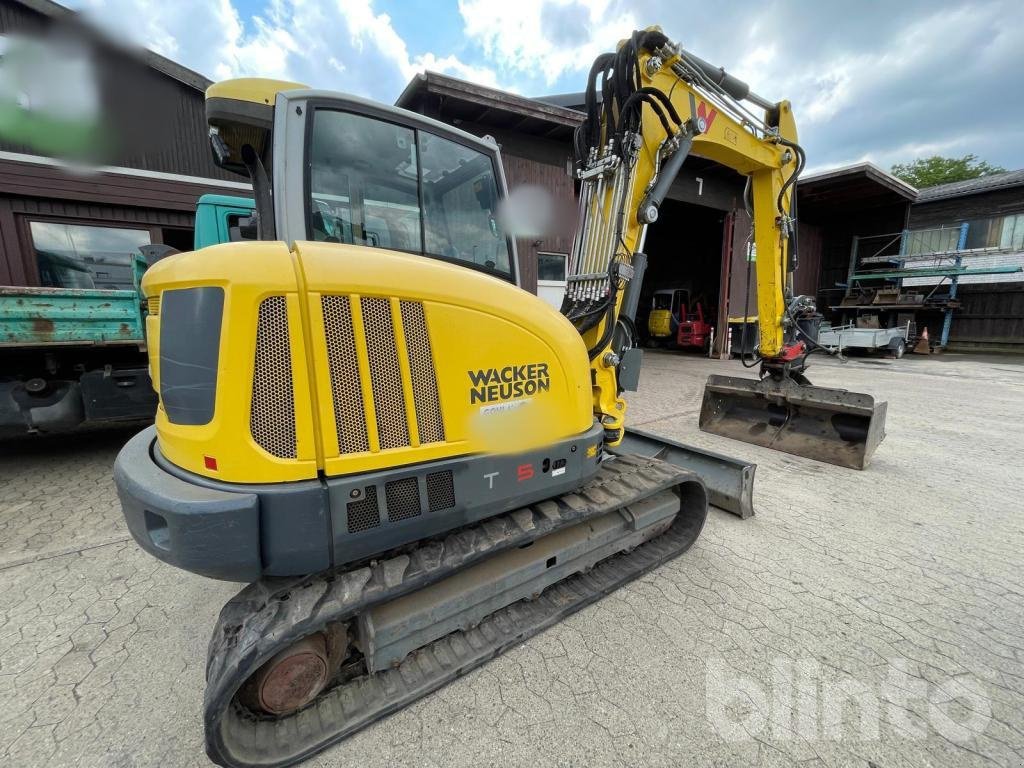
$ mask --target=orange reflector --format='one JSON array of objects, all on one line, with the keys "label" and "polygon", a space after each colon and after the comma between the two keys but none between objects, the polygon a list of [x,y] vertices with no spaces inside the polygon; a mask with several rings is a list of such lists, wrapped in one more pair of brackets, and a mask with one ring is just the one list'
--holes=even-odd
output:
[{"label": "orange reflector", "polygon": [[216,470],[218,469],[216,457],[204,456],[204,460],[205,468],[211,470]]}]

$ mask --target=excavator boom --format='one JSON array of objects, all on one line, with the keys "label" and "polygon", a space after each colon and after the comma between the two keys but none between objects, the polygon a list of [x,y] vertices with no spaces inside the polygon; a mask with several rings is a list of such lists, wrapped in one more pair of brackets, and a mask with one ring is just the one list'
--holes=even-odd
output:
[{"label": "excavator boom", "polygon": [[625,437],[625,402],[620,395],[630,381],[620,373],[638,369],[640,351],[634,348],[633,320],[646,257],[642,252],[647,227],[657,222],[660,206],[688,154],[715,161],[748,177],[744,201],[751,217],[753,234],[748,246],[756,267],[756,304],[759,335],[755,360],[743,362],[760,370],[756,380],[711,376],[707,385],[699,424],[706,431],[842,466],[864,468],[884,434],[885,403],[876,404],[869,395],[813,387],[804,375],[810,353],[825,351],[800,322],[816,313],[812,297],[793,295],[793,271],[798,267],[795,185],[805,161],[790,103],[773,103],[753,93],[741,81],[675,45],[654,26],[622,42],[616,52],[598,57],[590,73],[586,95],[587,119],[576,134],[575,147],[581,184],[580,223],[570,259],[570,274],[563,311],[583,335],[591,359],[595,412],[612,447]]}]

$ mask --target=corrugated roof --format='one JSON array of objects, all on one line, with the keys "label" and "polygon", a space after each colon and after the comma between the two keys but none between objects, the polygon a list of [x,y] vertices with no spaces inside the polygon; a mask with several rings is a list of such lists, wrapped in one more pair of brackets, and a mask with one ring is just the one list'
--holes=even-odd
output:
[{"label": "corrugated roof", "polygon": [[1024,169],[1020,169],[963,181],[954,182],[921,189],[916,202],[920,203],[972,195],[1002,189],[1024,186]]}]

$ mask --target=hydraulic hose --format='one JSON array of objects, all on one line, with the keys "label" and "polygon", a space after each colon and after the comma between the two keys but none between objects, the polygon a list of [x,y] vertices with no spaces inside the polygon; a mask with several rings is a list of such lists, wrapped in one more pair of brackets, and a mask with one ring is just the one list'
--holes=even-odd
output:
[{"label": "hydraulic hose", "polygon": [[787,191],[793,187],[793,192],[791,196],[790,211],[789,215],[791,227],[789,235],[790,248],[788,264],[783,264],[784,271],[795,272],[799,264],[798,239],[797,227],[798,223],[796,215],[798,206],[795,185],[806,163],[806,154],[802,147],[796,143],[780,137],[779,141],[782,145],[793,149],[797,156],[797,165],[793,172],[782,185],[777,200],[777,207],[781,216],[787,216],[784,205],[784,198]]}]

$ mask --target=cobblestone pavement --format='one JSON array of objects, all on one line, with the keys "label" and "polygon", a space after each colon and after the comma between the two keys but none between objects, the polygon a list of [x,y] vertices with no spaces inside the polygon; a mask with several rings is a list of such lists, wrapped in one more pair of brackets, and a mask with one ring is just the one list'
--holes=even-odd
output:
[{"label": "cobblestone pavement", "polygon": [[[889,401],[888,435],[867,472],[841,469],[700,433],[695,426],[703,380],[709,372],[740,372],[739,365],[657,352],[645,361],[641,392],[631,397],[632,425],[757,462],[756,516],[746,522],[714,509],[700,541],[689,553],[435,694],[314,759],[309,765],[409,766],[436,765],[600,765],[1017,766],[1024,764],[1024,378],[1024,360],[955,356],[819,363],[812,372],[815,383],[873,392]],[[129,432],[106,431],[90,435],[0,443],[0,721],[0,766],[203,766],[201,713],[206,641],[220,605],[238,588],[176,571],[143,554],[126,535],[109,474],[113,458]]]}]

